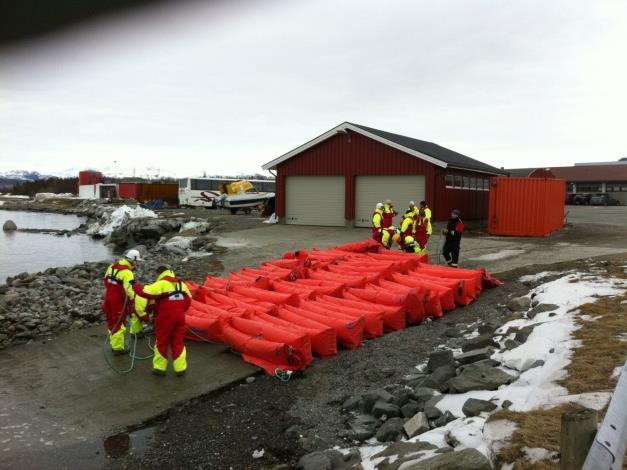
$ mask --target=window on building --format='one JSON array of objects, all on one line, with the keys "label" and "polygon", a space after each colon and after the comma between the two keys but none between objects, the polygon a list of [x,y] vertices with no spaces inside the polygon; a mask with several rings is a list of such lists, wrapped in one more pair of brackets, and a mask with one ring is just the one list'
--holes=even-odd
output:
[{"label": "window on building", "polygon": [[483,183],[483,190],[485,191],[489,191],[490,187],[490,179],[488,178],[484,178]]},{"label": "window on building", "polygon": [[463,176],[463,189],[469,189],[469,177],[465,176]]},{"label": "window on building", "polygon": [[454,187],[458,189],[461,189],[463,185],[463,181],[461,176],[457,175],[455,175],[454,178],[455,178],[455,182]]},{"label": "window on building", "polygon": [[627,192],[627,185],[621,185],[621,191],[626,192]]},{"label": "window on building", "polygon": [[448,188],[453,188],[454,186],[454,176],[449,174],[445,175],[445,187]]},{"label": "window on building", "polygon": [[469,180],[469,189],[474,190],[476,190],[476,178],[474,177],[470,177]]},{"label": "window on building", "polygon": [[601,184],[595,183],[577,183],[577,192],[580,193],[592,193],[601,192]]}]

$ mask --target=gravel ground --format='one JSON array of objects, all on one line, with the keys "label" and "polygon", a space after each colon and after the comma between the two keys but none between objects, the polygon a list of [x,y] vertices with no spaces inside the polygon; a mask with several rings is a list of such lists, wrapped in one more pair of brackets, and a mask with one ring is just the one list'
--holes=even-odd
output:
[{"label": "gravel ground", "polygon": [[[295,377],[288,384],[262,374],[251,384],[244,383],[198,399],[171,412],[150,424],[156,428],[154,440],[144,454],[111,461],[110,468],[133,469],[154,468],[165,465],[171,468],[270,469],[278,465],[288,465],[290,469],[300,457],[306,453],[339,445],[345,447],[352,444],[337,435],[344,428],[345,415],[340,412],[340,405],[349,396],[380,388],[399,389],[404,376],[411,373],[413,367],[425,361],[429,353],[448,340],[444,332],[452,326],[463,333],[472,332],[478,323],[503,320],[508,313],[502,306],[509,298],[525,294],[530,288],[516,281],[519,276],[536,270],[519,269],[501,276],[507,282],[502,287],[484,291],[479,300],[465,308],[459,308],[437,321],[429,322],[386,335],[380,339],[365,342],[362,348],[354,351],[341,351],[336,358],[316,361],[301,377]],[[265,450],[263,458],[253,459],[253,451]]]}]

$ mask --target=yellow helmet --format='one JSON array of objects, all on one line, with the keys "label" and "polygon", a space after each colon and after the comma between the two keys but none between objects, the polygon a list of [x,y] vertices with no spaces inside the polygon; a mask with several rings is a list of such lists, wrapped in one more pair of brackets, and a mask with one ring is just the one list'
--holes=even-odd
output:
[{"label": "yellow helmet", "polygon": [[392,236],[392,240],[395,242],[398,242],[399,241],[401,237],[399,233],[397,232]]},{"label": "yellow helmet", "polygon": [[415,239],[411,236],[407,236],[406,238],[405,236],[405,244],[410,244],[415,243]]}]

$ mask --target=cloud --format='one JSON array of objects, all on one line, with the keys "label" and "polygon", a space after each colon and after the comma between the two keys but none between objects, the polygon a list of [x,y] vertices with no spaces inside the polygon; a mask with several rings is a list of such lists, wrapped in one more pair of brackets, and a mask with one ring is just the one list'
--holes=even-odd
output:
[{"label": "cloud", "polygon": [[625,155],[621,125],[627,98],[624,58],[627,46],[626,7],[623,2],[493,2],[485,0],[425,2],[399,0],[395,2],[317,0],[306,2],[190,2],[89,25],[44,42],[0,54],[0,164],[48,170],[115,160],[146,162],[158,167],[175,166],[179,174],[204,170],[214,173],[255,172],[263,164],[341,122],[348,120],[435,142],[500,167],[571,164],[576,161],[613,160]]}]

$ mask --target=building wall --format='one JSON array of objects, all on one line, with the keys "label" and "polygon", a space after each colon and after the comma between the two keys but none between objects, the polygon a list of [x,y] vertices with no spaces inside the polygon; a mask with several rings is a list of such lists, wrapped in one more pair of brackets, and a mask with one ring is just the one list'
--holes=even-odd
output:
[{"label": "building wall", "polygon": [[[355,218],[355,177],[362,175],[406,175],[417,174],[425,176],[425,198],[434,213],[434,220],[447,220],[452,208],[461,209],[464,219],[483,219],[487,217],[488,197],[488,190],[446,188],[444,176],[451,174],[478,179],[488,179],[490,175],[461,170],[447,170],[388,146],[357,133],[349,131],[347,134],[339,134],[309,149],[277,166],[277,198],[276,212],[279,217],[285,217],[285,178],[289,176],[345,176],[345,218],[350,221]],[[409,201],[398,201],[402,208]]]},{"label": "building wall", "polygon": [[418,174],[425,175],[425,194],[428,200],[432,200],[434,191],[433,184],[434,166],[429,163],[356,133],[350,131],[346,134],[339,134],[319,144],[288,160],[277,167],[277,215],[281,217],[285,215],[285,177],[290,176],[303,176],[340,175],[345,177],[345,218],[353,221],[355,214],[355,177],[359,175],[399,175]]}]

